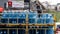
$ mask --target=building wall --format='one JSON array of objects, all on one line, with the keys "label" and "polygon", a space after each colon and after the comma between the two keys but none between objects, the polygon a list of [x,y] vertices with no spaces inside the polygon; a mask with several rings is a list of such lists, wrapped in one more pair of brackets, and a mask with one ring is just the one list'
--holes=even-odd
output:
[{"label": "building wall", "polygon": [[48,8],[48,9],[52,10],[56,10],[55,9],[56,6],[54,5],[50,5]]},{"label": "building wall", "polygon": [[3,7],[4,7],[4,3],[8,1],[9,0],[0,0],[0,6]]},{"label": "building wall", "polygon": [[57,11],[60,11],[60,5],[57,6]]}]

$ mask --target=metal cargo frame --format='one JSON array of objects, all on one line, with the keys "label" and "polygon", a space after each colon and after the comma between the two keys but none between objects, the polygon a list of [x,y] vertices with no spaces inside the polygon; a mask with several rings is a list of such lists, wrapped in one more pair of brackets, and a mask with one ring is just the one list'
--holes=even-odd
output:
[{"label": "metal cargo frame", "polygon": [[[0,22],[0,26],[5,26],[5,25],[9,27],[16,26],[26,26],[26,29],[22,28],[23,29],[26,31],[25,34],[28,34],[29,28],[27,27],[32,26],[37,26],[35,27],[40,26],[40,27],[43,26],[53,26],[54,28],[54,33],[56,29],[56,25],[54,21],[54,24],[29,24],[28,21],[28,14],[25,15],[27,15],[26,18],[26,23],[24,24],[19,24],[17,21],[17,24],[10,24],[8,20],[8,23],[4,23],[6,24]],[[17,29],[15,30],[21,29],[19,28],[0,28],[1,29],[7,29],[8,30],[8,34],[9,34],[9,29]],[[36,28],[36,30],[39,29],[41,28]],[[0,19],[1,21],[1,16]],[[30,3],[29,2],[29,4],[30,4]],[[30,5],[29,6],[30,8]],[[7,10],[8,10],[8,9],[7,8]],[[1,12],[1,14],[2,14],[2,13]],[[9,18],[8,19],[9,21]],[[17,19],[18,19],[18,18],[17,17]],[[32,29],[32,28],[31,27],[31,29]],[[18,32],[19,31],[17,31],[17,32]]]},{"label": "metal cargo frame", "polygon": [[[18,30],[18,29],[24,29],[26,32],[25,33],[28,34],[29,28],[28,28],[29,26],[36,26],[36,27],[38,26],[41,27],[41,26],[53,26],[54,29],[54,32],[56,30],[56,26],[55,23],[54,24],[30,24],[28,23],[28,13],[26,17],[26,23],[25,24],[20,24],[17,22],[17,24],[11,24],[9,22],[5,24],[0,22],[1,27],[2,25],[4,26],[5,25],[9,27],[12,27],[12,26],[26,26],[25,30],[24,28],[0,28],[0,29],[6,29],[9,30],[9,29],[17,29]],[[35,28],[37,30],[37,29],[41,29],[41,28]],[[34,28],[30,28],[30,29],[34,29]],[[44,28],[46,30],[46,28]],[[10,33],[8,32],[8,33]],[[1,19],[1,18],[0,18]],[[47,29],[48,29],[48,28]]]}]

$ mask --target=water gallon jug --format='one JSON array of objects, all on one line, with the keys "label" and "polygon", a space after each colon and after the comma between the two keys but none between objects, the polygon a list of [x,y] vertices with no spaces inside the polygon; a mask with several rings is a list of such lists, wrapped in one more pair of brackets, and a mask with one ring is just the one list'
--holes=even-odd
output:
[{"label": "water gallon jug", "polygon": [[13,16],[14,15],[13,17],[15,18],[18,18],[20,14],[20,12],[14,12]]},{"label": "water gallon jug", "polygon": [[45,30],[43,29],[38,29],[36,33],[39,34],[45,34]]},{"label": "water gallon jug", "polygon": [[50,24],[54,24],[54,19],[52,19],[54,18],[50,19]]},{"label": "water gallon jug", "polygon": [[17,18],[17,15],[15,14],[10,14],[10,17],[13,18]]},{"label": "water gallon jug", "polygon": [[52,14],[48,14],[47,12],[46,17],[47,18],[53,18],[53,15]]},{"label": "water gallon jug", "polygon": [[41,18],[41,23],[46,24],[46,14],[41,14],[40,20]]},{"label": "water gallon jug", "polygon": [[26,19],[20,19],[19,17],[18,22],[18,23],[23,24],[21,23],[26,23]]},{"label": "water gallon jug", "polygon": [[17,23],[17,19],[11,18],[9,19],[9,23],[16,24]]},{"label": "water gallon jug", "polygon": [[37,24],[44,24],[45,20],[46,19],[38,18],[37,20]]},{"label": "water gallon jug", "polygon": [[3,32],[4,34],[8,34],[8,31],[7,30],[3,30]]},{"label": "water gallon jug", "polygon": [[4,13],[3,15],[2,13],[2,18],[9,18],[9,14],[8,13]]},{"label": "water gallon jug", "polygon": [[54,22],[54,20],[50,18],[49,18],[47,19],[46,20],[46,24],[53,24]]},{"label": "water gallon jug", "polygon": [[18,14],[18,18],[22,19],[26,19],[26,13],[22,12]]},{"label": "water gallon jug", "polygon": [[33,11],[31,14],[31,11],[28,15],[29,20],[28,18],[29,23],[34,24],[36,23],[37,13],[33,13]]},{"label": "water gallon jug", "polygon": [[46,21],[46,24],[50,24],[50,18],[48,18],[44,21]]},{"label": "water gallon jug", "polygon": [[8,11],[9,18],[15,18],[15,13],[14,13],[10,11],[9,13]]},{"label": "water gallon jug", "polygon": [[46,34],[54,34],[54,30],[52,29],[47,29],[46,32]]},{"label": "water gallon jug", "polygon": [[4,31],[0,30],[0,34],[3,34],[3,32]]},{"label": "water gallon jug", "polygon": [[18,18],[18,15],[21,13],[15,12],[14,15],[15,18]]},{"label": "water gallon jug", "polygon": [[31,12],[28,14],[28,18],[30,19],[35,18],[37,18],[37,13]]},{"label": "water gallon jug", "polygon": [[9,34],[17,34],[17,30],[13,29],[10,29],[9,32]]},{"label": "water gallon jug", "polygon": [[5,29],[1,29],[0,32],[0,34],[7,34],[7,30]]},{"label": "water gallon jug", "polygon": [[25,34],[25,30],[21,29],[18,29],[18,34]]},{"label": "water gallon jug", "polygon": [[41,14],[41,18],[45,19],[46,18],[46,14]]},{"label": "water gallon jug", "polygon": [[9,16],[9,18],[16,18],[14,17],[15,15],[10,13]]},{"label": "water gallon jug", "polygon": [[1,23],[8,23],[8,18],[2,18],[1,21]]},{"label": "water gallon jug", "polygon": [[26,23],[26,13],[24,12],[22,12],[18,14],[18,23]]},{"label": "water gallon jug", "polygon": [[35,29],[31,29],[30,31],[29,29],[29,34],[36,34],[36,30]]},{"label": "water gallon jug", "polygon": [[53,14],[45,13],[40,15],[42,16],[40,17],[47,19],[45,18],[50,18],[52,15]]},{"label": "water gallon jug", "polygon": [[50,24],[53,23],[53,15],[52,14],[48,14],[47,12],[46,17],[46,24]]},{"label": "water gallon jug", "polygon": [[34,19],[30,19],[27,21],[31,24],[35,24],[36,22],[36,20]]}]

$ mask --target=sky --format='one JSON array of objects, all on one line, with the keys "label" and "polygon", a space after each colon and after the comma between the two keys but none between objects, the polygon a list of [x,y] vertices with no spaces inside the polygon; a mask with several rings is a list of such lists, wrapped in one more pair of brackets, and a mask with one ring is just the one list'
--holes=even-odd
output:
[{"label": "sky", "polygon": [[52,5],[57,5],[55,4],[60,3],[60,0],[40,0],[38,1],[43,2],[47,1]]}]

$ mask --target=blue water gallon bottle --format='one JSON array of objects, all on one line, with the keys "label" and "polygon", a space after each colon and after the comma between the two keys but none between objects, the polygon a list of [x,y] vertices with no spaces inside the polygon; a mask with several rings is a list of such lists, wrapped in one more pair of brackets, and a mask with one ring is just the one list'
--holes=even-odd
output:
[{"label": "blue water gallon bottle", "polygon": [[39,29],[37,30],[38,34],[45,34],[45,30],[43,29]]},{"label": "blue water gallon bottle", "polygon": [[9,23],[16,24],[17,23],[17,19],[11,18],[10,20],[9,18]]},{"label": "blue water gallon bottle", "polygon": [[11,29],[10,31],[9,29],[9,34],[17,34],[17,30],[13,29]]},{"label": "blue water gallon bottle", "polygon": [[2,18],[1,21],[1,23],[8,23],[8,19],[6,18]]},{"label": "blue water gallon bottle", "polygon": [[36,23],[37,13],[30,12],[28,15],[29,20],[28,18],[28,20],[30,24],[35,24]]},{"label": "blue water gallon bottle", "polygon": [[3,34],[3,31],[0,31],[0,34]]},{"label": "blue water gallon bottle", "polygon": [[18,34],[25,34],[25,30],[21,29],[18,29]]},{"label": "blue water gallon bottle", "polygon": [[3,15],[2,13],[2,18],[9,18],[9,14],[8,13],[4,13]]},{"label": "blue water gallon bottle", "polygon": [[46,29],[46,34],[54,34],[54,30],[52,28],[47,30]]},{"label": "blue water gallon bottle", "polygon": [[4,31],[4,34],[7,34],[7,31]]},{"label": "blue water gallon bottle", "polygon": [[29,29],[29,34],[36,34],[36,30],[35,29],[31,29],[30,31]]}]

